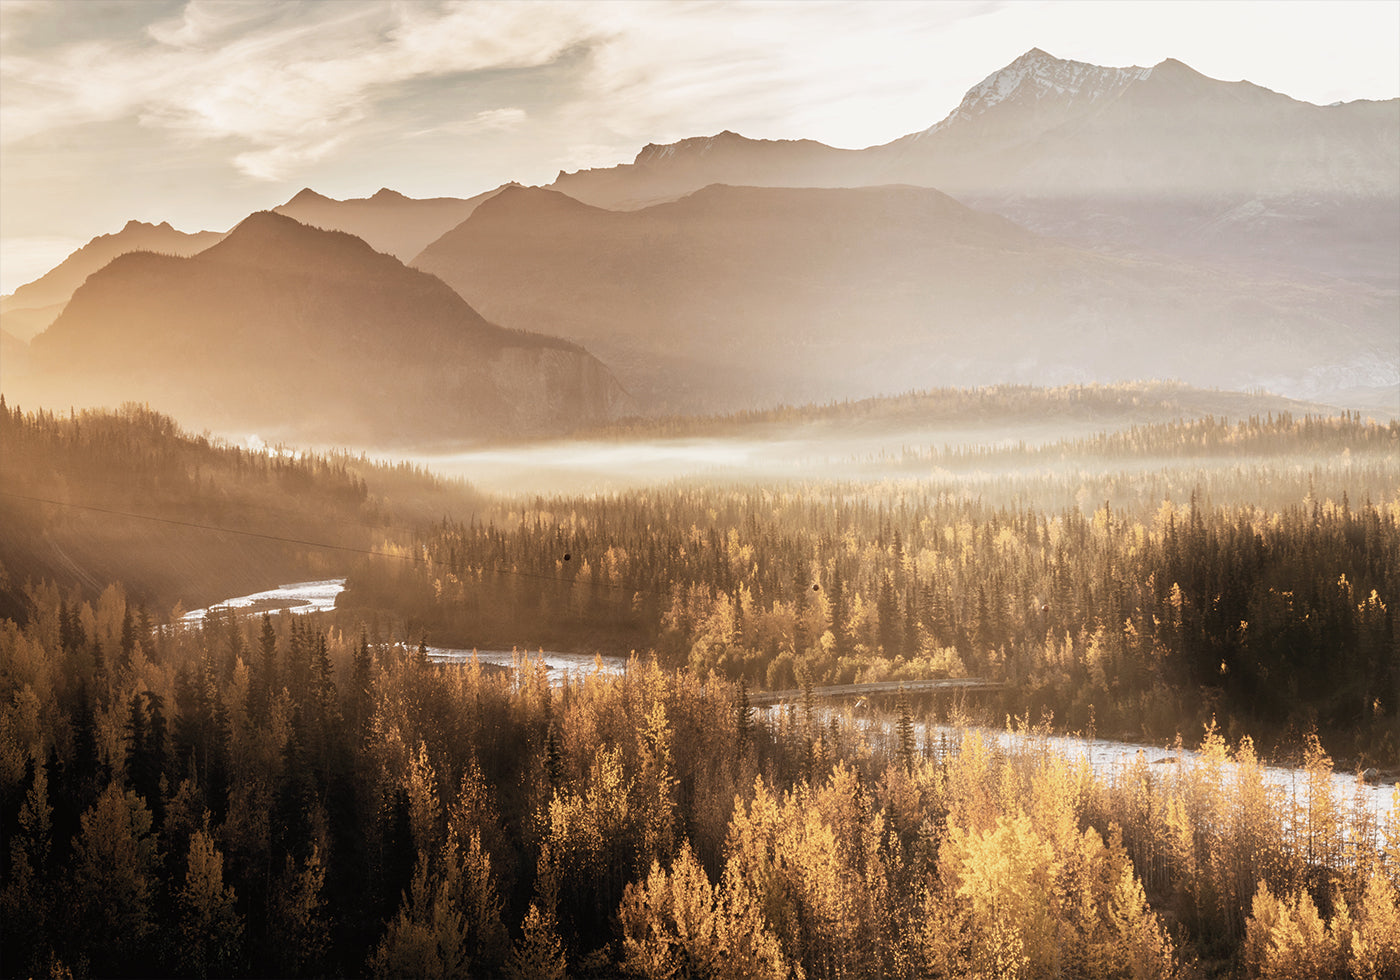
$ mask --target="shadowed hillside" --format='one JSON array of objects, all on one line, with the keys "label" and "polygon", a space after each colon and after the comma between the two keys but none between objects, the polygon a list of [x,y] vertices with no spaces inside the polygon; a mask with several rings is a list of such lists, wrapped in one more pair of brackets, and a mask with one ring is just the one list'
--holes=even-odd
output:
[{"label": "shadowed hillside", "polygon": [[168,406],[189,423],[280,438],[402,445],[448,439],[466,443],[510,434],[557,431],[610,416],[624,396],[605,367],[573,343],[491,325],[435,277],[410,269],[348,234],[312,229],[265,211],[247,219],[216,247],[189,259],[143,253],[125,255],[88,280],[56,323],[33,342],[33,390],[44,403],[111,404],[143,399]]},{"label": "shadowed hillside", "polygon": [[1391,303],[1363,286],[1308,286],[1167,260],[1096,253],[1033,234],[999,216],[968,208],[928,188],[796,189],[712,186],[674,202],[631,212],[602,211],[547,189],[508,188],[417,258],[416,265],[441,277],[490,319],[550,331],[584,343],[614,368],[622,381],[646,406],[674,411],[747,408],[786,401],[816,401],[946,385],[1010,382],[1049,384],[1173,376],[1197,385],[1233,388],[1263,386],[1298,398],[1357,377],[1384,384],[1395,367]]},{"label": "shadowed hillside", "polygon": [[45,329],[55,320],[76,289],[92,274],[120,255],[136,251],[147,251],[171,255],[190,256],[221,240],[222,233],[207,231],[189,234],[173,229],[166,221],[157,225],[131,220],[120,232],[96,237],[42,277],[20,287],[12,294],[0,298],[0,321],[6,331],[21,340],[28,340]]}]

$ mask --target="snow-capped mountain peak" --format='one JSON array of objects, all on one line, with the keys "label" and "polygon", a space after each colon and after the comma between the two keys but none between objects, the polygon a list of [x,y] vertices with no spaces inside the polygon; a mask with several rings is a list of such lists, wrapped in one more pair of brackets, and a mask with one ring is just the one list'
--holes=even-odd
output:
[{"label": "snow-capped mountain peak", "polygon": [[1038,48],[1033,48],[1005,67],[990,75],[968,91],[959,105],[950,115],[924,133],[933,133],[958,120],[968,120],[982,115],[995,106],[1005,102],[1032,104],[1049,99],[1069,100],[1091,104],[1116,96],[1132,83],[1149,77],[1154,69],[1133,66],[1125,68],[1103,67],[1081,62],[1059,59]]}]

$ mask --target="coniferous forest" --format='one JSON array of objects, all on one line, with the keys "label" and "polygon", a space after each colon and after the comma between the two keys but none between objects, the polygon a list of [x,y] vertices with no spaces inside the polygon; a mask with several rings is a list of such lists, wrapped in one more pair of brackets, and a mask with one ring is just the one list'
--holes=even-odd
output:
[{"label": "coniferous forest", "polygon": [[[587,497],[495,500],[413,469],[349,457],[252,453],[193,436],[148,409],[58,416],[4,408],[7,514],[30,534],[7,537],[0,653],[0,805],[7,976],[1394,977],[1400,969],[1400,808],[1368,806],[1367,782],[1337,783],[1334,774],[1396,767],[1400,501],[1395,494],[1397,428],[1348,416],[1171,422],[1031,448],[910,450],[887,465],[919,476],[755,487],[711,480]],[[242,563],[269,562],[287,576],[348,578],[335,613],[223,615],[183,623],[166,577],[133,560],[129,580],[94,584],[56,565],[17,576],[52,541],[87,569],[142,550],[148,532],[174,553],[220,552],[230,588]],[[562,681],[524,653],[513,668],[432,662],[427,646],[591,649],[631,658],[620,675],[603,669]],[[1068,730],[1200,749],[1170,766],[1139,760],[1104,770],[1053,749],[1049,735]],[[822,699],[828,685],[970,677],[999,685],[983,694]],[[1295,766],[1290,786],[1269,778],[1263,760]],[[221,528],[257,529],[259,552]],[[65,502],[109,511],[100,524]],[[802,690],[776,705],[766,692]]]},{"label": "coniferous forest", "polygon": [[1400,4],[747,2],[0,0],[0,978],[476,978],[518,980],[1400,980],[1400,46]]}]

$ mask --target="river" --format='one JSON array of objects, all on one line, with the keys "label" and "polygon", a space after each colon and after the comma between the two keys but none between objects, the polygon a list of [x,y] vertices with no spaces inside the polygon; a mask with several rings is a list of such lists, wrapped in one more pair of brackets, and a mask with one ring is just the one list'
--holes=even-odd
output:
[{"label": "river", "polygon": [[[180,621],[191,625],[203,623],[210,614],[228,613],[251,615],[272,612],[298,614],[334,611],[338,597],[345,587],[346,578],[288,584],[248,595],[229,598],[209,607],[185,613]],[[493,650],[472,650],[434,646],[428,646],[428,659],[434,662],[445,664],[465,664],[475,657],[480,663],[509,668],[522,661],[543,662],[557,685],[569,677],[581,677],[598,670],[605,674],[619,675],[626,670],[626,658],[555,651]]]},{"label": "river", "polygon": [[[1108,777],[1118,776],[1136,762],[1139,753],[1154,771],[1198,764],[1201,758],[1197,751],[1064,735],[1029,735],[993,729],[973,729],[921,724],[916,726],[920,740],[957,745],[968,731],[980,731],[984,740],[1006,753],[1042,749],[1071,759],[1086,758],[1095,772]],[[510,668],[524,661],[544,663],[556,685],[582,677],[599,668],[603,674],[618,675],[626,671],[627,658],[555,651],[471,650],[429,646],[428,659],[441,664],[465,664],[475,657],[481,663]],[[226,600],[211,607],[184,614],[183,623],[200,624],[212,612],[227,611],[248,614],[277,611],[297,614],[332,611],[346,582],[344,578],[290,584]],[[1357,799],[1381,818],[1393,807],[1393,785],[1360,783],[1354,774],[1334,773],[1331,782],[1333,793],[1344,806]],[[1290,800],[1307,792],[1307,776],[1304,770],[1275,766],[1262,766],[1263,778]],[[894,718],[887,713],[837,714],[851,719],[862,729],[882,737],[893,737]],[[1225,763],[1223,771],[1226,779],[1233,777],[1233,764]],[[781,706],[760,712],[771,719]],[[824,718],[835,710],[823,708]]]}]

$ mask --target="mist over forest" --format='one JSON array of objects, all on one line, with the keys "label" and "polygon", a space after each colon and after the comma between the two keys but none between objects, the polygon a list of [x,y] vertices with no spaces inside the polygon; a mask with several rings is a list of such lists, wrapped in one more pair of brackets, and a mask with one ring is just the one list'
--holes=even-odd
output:
[{"label": "mist over forest", "polygon": [[644,146],[629,164],[561,172],[549,186],[461,186],[462,197],[412,198],[391,188],[340,200],[307,188],[222,230],[190,232],[135,218],[0,299],[0,972],[12,976],[1400,978],[1400,100],[1313,105],[1250,83],[1217,81],[1171,58],[1147,69],[1092,66],[1033,49],[992,73],[929,128],[863,150],[721,133]]}]

